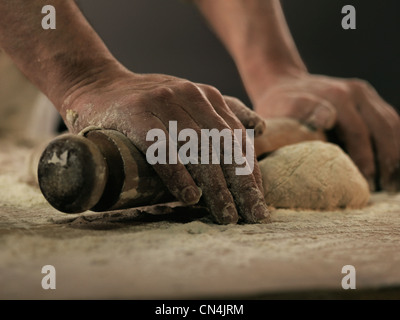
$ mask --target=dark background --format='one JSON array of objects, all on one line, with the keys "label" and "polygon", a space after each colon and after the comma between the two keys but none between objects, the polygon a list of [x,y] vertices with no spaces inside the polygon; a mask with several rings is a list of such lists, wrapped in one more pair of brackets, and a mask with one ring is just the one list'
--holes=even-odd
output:
[{"label": "dark background", "polygon": [[[128,68],[139,73],[163,73],[185,78],[196,82],[207,83],[215,86],[224,94],[236,96],[251,106],[233,61],[220,42],[208,27],[204,19],[193,5],[182,0],[80,0],[79,4],[85,15],[115,56]],[[358,77],[369,81],[386,100],[400,111],[399,81],[400,77],[400,1],[394,0],[371,1],[367,0],[350,1],[334,0],[325,1],[317,0],[281,0],[290,29],[301,54],[310,72],[340,77]],[[344,16],[341,12],[342,7],[349,4],[356,8],[357,30],[342,30],[341,21]]]}]

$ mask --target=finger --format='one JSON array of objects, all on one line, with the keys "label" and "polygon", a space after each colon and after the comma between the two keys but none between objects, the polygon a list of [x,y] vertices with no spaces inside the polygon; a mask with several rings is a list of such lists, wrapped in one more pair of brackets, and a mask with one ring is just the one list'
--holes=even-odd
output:
[{"label": "finger", "polygon": [[[217,223],[224,224],[237,223],[239,216],[234,199],[229,189],[223,172],[221,166],[217,163],[213,164],[212,144],[207,148],[203,147],[202,132],[196,121],[191,118],[186,116],[186,112],[182,109],[182,113],[175,116],[177,120],[177,131],[180,132],[188,128],[195,130],[197,139],[194,142],[186,140],[183,135],[180,136],[177,143],[180,149],[185,144],[191,144],[195,149],[199,151],[195,160],[184,163],[187,169],[196,183],[202,189],[202,200],[210,211]],[[204,153],[209,159],[204,160]],[[181,151],[181,162],[184,156]],[[177,105],[176,108],[182,108]]]},{"label": "finger", "polygon": [[[257,130],[258,129],[254,129],[254,124],[260,128],[259,134],[263,133],[266,127],[266,122],[254,112],[248,108],[238,99],[232,97],[222,96],[221,95],[218,90],[209,86],[199,86],[203,91],[217,112],[226,122],[230,128],[240,129],[240,136],[243,156],[246,157],[246,151],[248,151],[248,156],[254,158],[249,160],[255,165],[252,173],[259,189],[262,194],[264,194],[264,192],[261,172],[257,162],[257,155],[255,154],[254,139],[249,141],[245,128]],[[253,124],[253,128],[246,127],[250,120]],[[229,101],[234,108],[228,105],[227,101]],[[254,138],[258,135],[254,132]]]},{"label": "finger", "polygon": [[[201,129],[194,119],[200,114],[207,113],[207,118],[219,117],[215,110],[211,109],[211,113],[206,110],[199,113],[199,110],[203,109],[204,99],[199,93],[197,88],[197,96],[192,93],[190,87],[185,85],[184,88],[190,91],[184,90],[180,87],[175,88],[171,91],[172,95],[168,98],[168,103],[169,109],[165,107],[165,100],[161,99],[158,88],[152,92],[152,98],[156,103],[152,107],[152,114],[158,118],[168,130],[170,143],[175,143],[176,152],[185,167],[198,187],[202,190],[202,195],[201,202],[206,205],[218,224],[237,223],[239,217],[234,200],[226,182],[221,166],[211,162],[212,158],[208,149],[203,151],[201,147]],[[181,104],[188,104],[188,100],[196,111],[193,117]],[[210,161],[206,164],[202,163],[203,159],[203,153],[210,157]],[[189,95],[191,99],[186,99]]]},{"label": "finger", "polygon": [[357,111],[354,106],[349,103],[344,108],[346,109],[346,113],[340,115],[338,119],[338,124],[336,130],[339,136],[344,143],[344,146],[351,158],[364,176],[368,182],[371,190],[374,190],[375,165],[372,145],[368,128],[358,112]]},{"label": "finger", "polygon": [[216,222],[220,224],[234,224],[238,222],[239,216],[234,199],[228,187],[222,170],[219,164],[214,164],[210,163],[205,165],[199,162],[198,164],[188,164],[186,165],[193,178],[201,189],[203,194],[202,201],[210,211]]},{"label": "finger", "polygon": [[255,112],[246,106],[243,102],[238,99],[234,97],[224,95],[223,97],[227,105],[230,109],[240,121],[246,129],[254,129],[254,136],[257,137],[261,135],[265,132],[266,126],[265,120]]},{"label": "finger", "polygon": [[381,188],[388,191],[400,191],[400,118],[396,111],[380,97],[374,89],[365,82],[359,81],[355,81],[352,85],[359,112],[370,130],[373,140],[375,144],[380,175],[379,179]]},{"label": "finger", "polygon": [[[254,147],[253,152],[249,157],[253,162],[252,170],[247,174],[238,174],[238,164],[234,162],[232,164],[226,163],[221,163],[225,178],[238,208],[239,213],[247,223],[253,223],[269,220],[269,212],[264,197],[261,184],[261,174],[255,160]],[[209,106],[218,112],[221,117],[211,119],[207,119],[207,125],[211,126],[221,131],[227,128],[234,129],[240,129],[243,133],[244,129],[243,126],[228,107],[222,97],[216,89],[203,88],[206,92],[207,97],[211,103]],[[201,117],[197,120],[202,122],[200,126],[206,125],[205,119]],[[242,155],[242,158],[247,166],[249,164],[246,157]],[[232,127],[230,127],[226,120],[230,123]],[[245,139],[244,134],[241,139]],[[242,147],[247,144],[242,143]]]},{"label": "finger", "polygon": [[301,122],[315,129],[331,129],[334,125],[336,123],[337,115],[335,107],[328,101],[315,96],[315,95],[304,92],[300,93],[294,92],[290,92],[283,94],[281,91],[275,99],[274,97],[267,103],[271,103],[271,108],[266,108],[265,115],[268,117],[286,117],[298,119]]},{"label": "finger", "polygon": [[[156,163],[152,165],[154,169],[167,188],[176,199],[188,205],[198,203],[202,193],[189,173],[183,164],[178,162],[175,164],[170,164]],[[147,152],[150,147],[154,147],[155,141],[152,139],[148,139],[147,133],[154,129],[161,129],[160,133],[163,132],[165,141],[159,140],[158,158],[161,159],[165,155],[165,162],[168,162],[167,154],[163,154],[162,144],[165,143],[165,148],[164,152],[169,149],[168,132],[162,121],[161,121],[152,114],[143,114],[139,115],[136,115],[132,122],[136,124],[135,126],[130,126],[128,130],[125,128],[116,128],[125,134],[142,153],[148,155]]]}]

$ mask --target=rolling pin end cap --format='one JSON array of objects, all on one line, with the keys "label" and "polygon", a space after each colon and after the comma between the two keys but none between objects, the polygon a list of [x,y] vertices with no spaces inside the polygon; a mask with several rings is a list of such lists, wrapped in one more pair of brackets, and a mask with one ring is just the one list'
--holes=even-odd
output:
[{"label": "rolling pin end cap", "polygon": [[43,195],[50,204],[59,211],[66,213],[80,213],[93,208],[101,198],[104,191],[107,179],[108,169],[104,157],[96,145],[87,139],[78,135],[66,134],[57,138],[50,143],[43,152],[39,161],[38,168],[38,178],[39,186]]}]

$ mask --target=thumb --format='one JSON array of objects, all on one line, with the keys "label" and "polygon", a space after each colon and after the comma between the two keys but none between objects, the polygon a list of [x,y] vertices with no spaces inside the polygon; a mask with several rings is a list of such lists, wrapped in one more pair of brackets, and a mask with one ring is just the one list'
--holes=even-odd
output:
[{"label": "thumb", "polygon": [[332,128],[336,122],[337,116],[336,108],[327,100],[322,99],[312,94],[302,92],[300,93],[281,93],[273,95],[266,98],[262,105],[259,106],[259,113],[266,118],[286,117],[293,118],[310,127],[317,129],[327,130]]},{"label": "thumb", "polygon": [[309,126],[318,129],[324,129],[328,130],[332,128],[336,122],[337,115],[336,114],[336,110],[331,103],[327,102],[328,101],[324,101],[319,104],[313,108],[310,114],[303,122]]}]

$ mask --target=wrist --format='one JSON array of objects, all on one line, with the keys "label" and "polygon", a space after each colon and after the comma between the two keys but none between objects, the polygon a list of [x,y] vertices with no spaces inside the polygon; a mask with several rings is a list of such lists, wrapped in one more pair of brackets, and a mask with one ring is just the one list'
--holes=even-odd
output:
[{"label": "wrist", "polygon": [[297,49],[284,16],[279,0],[243,0],[196,0],[198,7],[210,22],[213,28],[222,41],[235,62],[247,91],[251,99],[255,100],[259,95],[264,93],[266,87],[287,76],[293,77],[297,74],[307,72],[306,68]]},{"label": "wrist", "polygon": [[247,48],[243,50],[243,54],[234,58],[246,90],[252,102],[257,101],[266,91],[270,87],[288,79],[299,78],[308,72],[306,67],[302,60],[296,55],[290,55],[290,52],[285,53],[273,52],[261,53],[256,50],[252,51]]},{"label": "wrist", "polygon": [[125,68],[115,59],[107,57],[95,57],[91,56],[87,57],[75,57],[66,56],[62,57],[57,57],[55,63],[55,72],[56,84],[48,89],[47,92],[53,102],[58,106],[60,106],[60,102],[64,102],[67,98],[77,92],[82,91],[86,88],[90,87],[94,87],[100,83],[105,82],[117,75],[115,74],[126,72]]},{"label": "wrist", "polygon": [[91,58],[87,61],[84,59],[78,61],[70,60],[74,65],[70,72],[60,72],[59,77],[59,85],[53,88],[50,95],[54,104],[64,119],[67,114],[67,110],[71,110],[79,112],[85,108],[85,101],[90,101],[90,97],[97,94],[100,89],[108,88],[112,91],[112,87],[117,85],[122,80],[128,76],[132,76],[133,73],[128,70],[120,64],[117,60],[108,58],[94,59]]},{"label": "wrist", "polygon": [[21,0],[0,1],[0,45],[26,77],[34,84],[52,101],[56,108],[60,111],[62,104],[68,96],[79,88],[86,86],[89,82],[95,82],[97,78],[106,79],[97,75],[122,72],[123,68],[112,55],[106,46],[87,21],[77,6],[74,1],[50,0],[48,3],[57,9],[57,27],[54,31],[44,30],[39,22],[43,18],[41,11],[43,4],[40,0],[25,1]]}]

